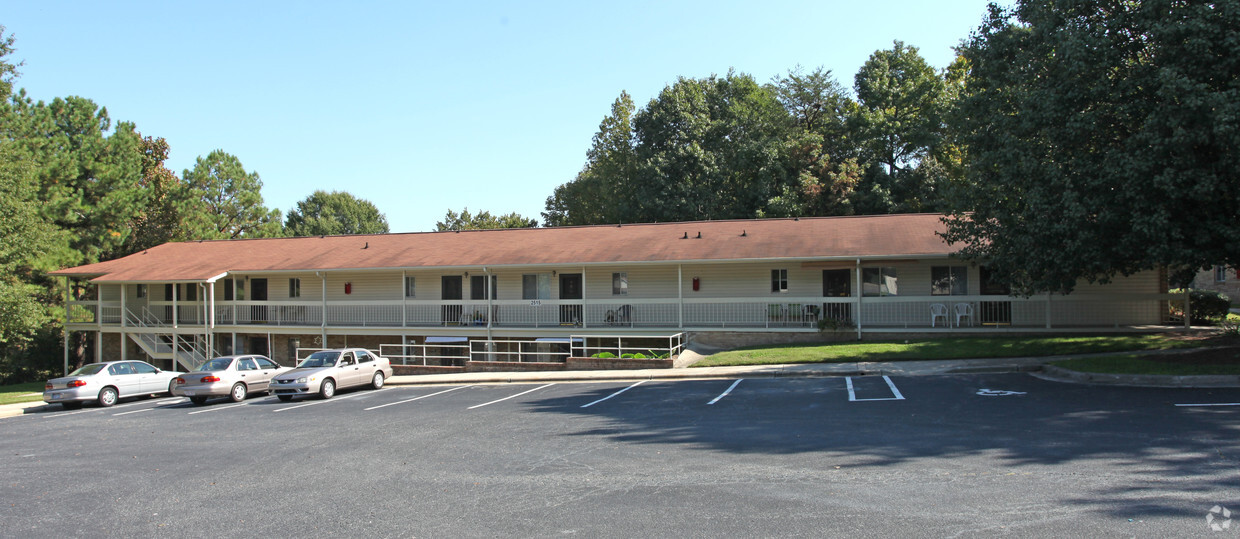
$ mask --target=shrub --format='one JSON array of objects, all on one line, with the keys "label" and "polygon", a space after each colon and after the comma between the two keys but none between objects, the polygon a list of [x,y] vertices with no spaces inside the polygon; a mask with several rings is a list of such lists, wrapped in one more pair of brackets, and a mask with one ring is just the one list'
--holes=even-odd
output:
[{"label": "shrub", "polygon": [[650,359],[645,354],[639,353],[635,353],[637,354],[633,354],[633,359]]},{"label": "shrub", "polygon": [[605,359],[613,359],[617,357],[614,354],[609,352],[602,352],[600,353],[596,353],[590,357],[596,358]]},{"label": "shrub", "polygon": [[1226,295],[1215,291],[1199,290],[1190,290],[1190,304],[1193,323],[1204,323],[1215,324],[1219,323],[1228,315],[1230,307],[1230,298]]},{"label": "shrub", "polygon": [[634,354],[630,353],[625,353],[620,356],[620,358],[625,359],[632,359],[634,358]]}]

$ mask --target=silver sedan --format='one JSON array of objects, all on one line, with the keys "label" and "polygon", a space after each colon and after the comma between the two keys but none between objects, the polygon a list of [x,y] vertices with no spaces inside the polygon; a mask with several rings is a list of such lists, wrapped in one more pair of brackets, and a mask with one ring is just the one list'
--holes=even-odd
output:
[{"label": "silver sedan", "polygon": [[67,409],[79,408],[83,403],[93,401],[104,407],[113,406],[119,399],[131,396],[157,394],[171,391],[180,372],[161,370],[143,361],[119,361],[87,364],[66,376],[50,380],[46,383],[43,400],[49,403],[60,403]]},{"label": "silver sedan", "polygon": [[194,404],[203,404],[211,397],[229,396],[234,403],[244,401],[249,394],[268,391],[271,379],[275,376],[291,369],[279,365],[265,356],[257,355],[234,355],[214,358],[206,362],[196,370],[176,378],[176,384],[171,391],[172,395],[188,397]]},{"label": "silver sedan", "polygon": [[361,348],[345,348],[347,349],[326,350],[313,353],[294,369],[276,376],[272,381],[272,391],[281,401],[287,401],[298,395],[312,395],[316,394],[325,399],[330,399],[338,389],[366,385],[378,390],[384,385],[385,379],[391,377],[393,373],[389,360]]}]

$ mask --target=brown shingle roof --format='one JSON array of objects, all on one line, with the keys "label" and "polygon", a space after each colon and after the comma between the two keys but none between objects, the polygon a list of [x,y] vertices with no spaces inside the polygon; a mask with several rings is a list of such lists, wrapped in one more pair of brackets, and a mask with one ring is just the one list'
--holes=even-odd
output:
[{"label": "brown shingle roof", "polygon": [[168,243],[120,259],[55,271],[54,275],[94,277],[96,282],[202,281],[231,272],[286,271],[311,271],[315,270],[629,263],[780,259],[826,259],[830,258],[944,256],[955,251],[936,234],[944,231],[940,214],[904,214],[896,215],[786,219],[741,220],[451,232],[233,240]]}]

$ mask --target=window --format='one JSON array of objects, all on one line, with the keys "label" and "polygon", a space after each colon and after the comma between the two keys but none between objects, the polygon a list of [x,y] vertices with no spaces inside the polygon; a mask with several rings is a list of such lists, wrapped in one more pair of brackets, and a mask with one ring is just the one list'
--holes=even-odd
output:
[{"label": "window", "polygon": [[614,272],[612,275],[612,294],[618,296],[627,296],[628,291],[627,272]]},{"label": "window", "polygon": [[190,283],[185,283],[185,292],[184,299],[187,301],[196,301],[196,294],[197,288],[196,284]]},{"label": "window", "polygon": [[243,371],[258,370],[258,366],[252,358],[243,358],[238,364],[237,371]]},{"label": "window", "polygon": [[862,268],[862,290],[863,296],[891,296],[898,295],[897,278],[897,272],[895,267],[878,267],[876,268]]},{"label": "window", "polygon": [[134,368],[136,373],[141,374],[153,374],[158,371],[152,366],[146,363],[142,362],[133,362],[129,364]]},{"label": "window", "polygon": [[1214,278],[1216,282],[1226,282],[1226,267],[1221,265],[1215,265],[1214,268]]},{"label": "window", "polygon": [[[471,276],[471,300],[486,300],[486,281],[485,276]],[[491,275],[491,299],[497,299],[497,276]]]},{"label": "window", "polygon": [[261,357],[256,357],[255,360],[258,364],[261,369],[277,369],[280,367],[275,363],[267,358]]},{"label": "window", "polygon": [[415,278],[412,276],[405,276],[405,297],[410,298],[415,298]]},{"label": "window", "polygon": [[300,285],[300,278],[289,278],[289,298],[298,298],[301,296]]},{"label": "window", "polygon": [[224,300],[228,301],[232,301],[234,298],[234,283],[232,279],[227,279],[223,281],[224,293]]},{"label": "window", "polygon": [[550,289],[551,281],[550,274],[542,273],[538,274],[524,274],[522,277],[522,299],[550,299]]},{"label": "window", "polygon": [[368,362],[373,361],[373,357],[367,352],[358,350],[356,353],[358,363],[364,363]]},{"label": "window", "polygon": [[241,280],[235,280],[236,296],[236,300],[240,301],[244,301],[246,299],[245,286],[245,281]]},{"label": "window", "polygon": [[788,274],[786,269],[776,269],[771,271],[771,292],[774,293],[788,292]]},{"label": "window", "polygon": [[146,298],[148,293],[146,284],[136,284],[136,298]]},{"label": "window", "polygon": [[931,295],[968,295],[967,272],[967,266],[931,266]]},{"label": "window", "polygon": [[175,286],[172,284],[165,284],[165,301],[174,301],[174,294]]}]

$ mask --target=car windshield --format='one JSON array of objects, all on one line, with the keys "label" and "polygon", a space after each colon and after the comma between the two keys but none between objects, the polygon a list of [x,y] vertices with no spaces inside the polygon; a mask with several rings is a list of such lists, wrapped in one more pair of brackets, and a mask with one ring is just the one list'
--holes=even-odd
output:
[{"label": "car windshield", "polygon": [[212,359],[202,364],[197,370],[200,371],[220,371],[228,369],[229,365],[233,362],[234,358],[221,357]]},{"label": "car windshield", "polygon": [[69,374],[70,376],[81,375],[91,375],[96,374],[103,370],[107,365],[100,363],[86,365],[75,370]]},{"label": "car windshield", "polygon": [[299,368],[307,368],[330,367],[335,365],[340,353],[336,351],[318,352],[312,354],[306,359],[296,366]]}]

